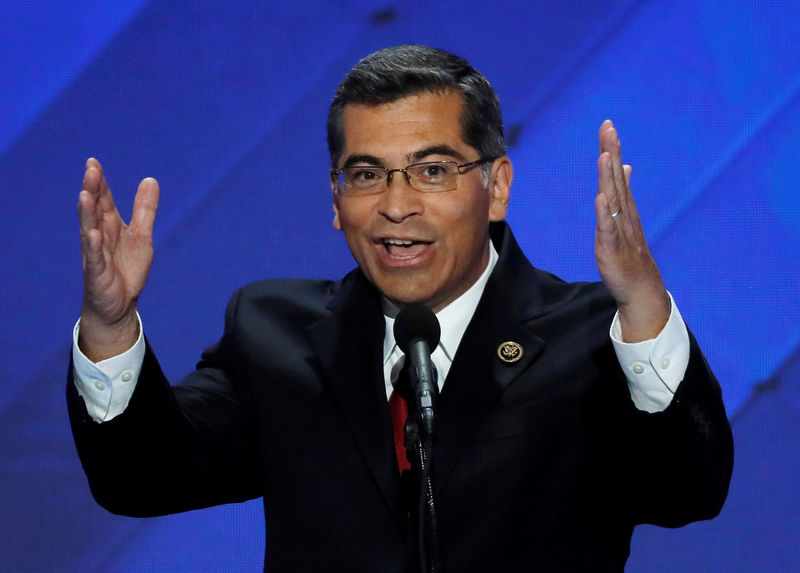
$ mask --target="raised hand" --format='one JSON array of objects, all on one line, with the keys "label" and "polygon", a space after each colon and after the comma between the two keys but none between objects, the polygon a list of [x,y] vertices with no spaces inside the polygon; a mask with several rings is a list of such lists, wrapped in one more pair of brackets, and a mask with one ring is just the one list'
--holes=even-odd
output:
[{"label": "raised hand", "polygon": [[78,205],[84,279],[84,296],[81,314],[79,345],[84,354],[95,362],[118,354],[130,348],[138,337],[138,322],[136,318],[136,302],[145,284],[153,257],[152,236],[159,195],[158,183],[150,177],[141,181],[136,195],[130,225],[126,225],[118,213],[99,162],[91,157],[87,162]]},{"label": "raised hand", "polygon": [[623,339],[627,342],[635,342],[655,338],[669,319],[670,302],[658,268],[649,250],[630,188],[631,167],[622,163],[619,138],[611,120],[606,120],[599,129],[600,155],[598,161],[598,191],[595,202],[597,220],[595,252],[598,269],[603,281],[617,302]]}]

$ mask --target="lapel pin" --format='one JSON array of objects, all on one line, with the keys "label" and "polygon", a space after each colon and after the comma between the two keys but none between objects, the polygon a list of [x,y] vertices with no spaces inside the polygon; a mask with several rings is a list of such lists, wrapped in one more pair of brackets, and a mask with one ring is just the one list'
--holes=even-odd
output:
[{"label": "lapel pin", "polygon": [[511,341],[507,341],[500,344],[497,349],[497,355],[502,362],[509,364],[519,361],[523,355],[523,348],[519,343]]}]

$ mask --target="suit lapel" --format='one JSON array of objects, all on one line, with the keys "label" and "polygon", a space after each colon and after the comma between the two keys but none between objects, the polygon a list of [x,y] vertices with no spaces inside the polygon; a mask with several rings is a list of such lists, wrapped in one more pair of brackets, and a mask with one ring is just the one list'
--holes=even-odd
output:
[{"label": "suit lapel", "polygon": [[[502,394],[538,357],[546,342],[525,325],[542,312],[541,298],[536,286],[535,271],[517,245],[507,226],[502,225],[496,228],[496,245],[500,254],[500,258],[486,286],[480,302],[459,346],[439,400],[437,431],[434,450],[435,474],[439,489],[443,487],[466,445],[487,414],[495,407]],[[505,342],[514,342],[522,348],[522,355],[518,360],[507,362],[498,357],[498,347]]]},{"label": "suit lapel", "polygon": [[328,308],[333,312],[309,328],[308,335],[320,361],[323,373],[323,382],[333,396],[346,422],[357,448],[400,527],[406,523],[399,495],[399,481],[392,438],[392,424],[386,400],[382,363],[384,330],[385,325],[377,293],[359,271],[354,271],[344,279]]}]

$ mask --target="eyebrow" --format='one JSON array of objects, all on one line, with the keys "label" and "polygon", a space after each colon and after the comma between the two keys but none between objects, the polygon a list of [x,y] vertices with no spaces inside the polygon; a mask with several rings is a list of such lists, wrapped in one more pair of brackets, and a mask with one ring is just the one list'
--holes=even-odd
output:
[{"label": "eyebrow", "polygon": [[353,165],[360,164],[364,164],[376,166],[383,167],[385,166],[383,160],[375,156],[370,155],[366,154],[360,154],[354,155],[348,157],[344,163],[343,167],[349,167]]},{"label": "eyebrow", "polygon": [[[414,152],[407,155],[407,160],[410,162],[420,161],[431,155],[442,155],[452,157],[460,161],[466,161],[465,156],[449,145],[443,144],[428,147]],[[345,161],[343,167],[348,167],[359,164],[363,164],[381,167],[385,167],[384,160],[375,156],[367,154],[350,155]]]},{"label": "eyebrow", "polygon": [[463,161],[467,158],[449,145],[435,145],[430,147],[417,151],[410,155],[410,160],[418,161],[432,155],[443,155],[452,157],[460,161]]}]

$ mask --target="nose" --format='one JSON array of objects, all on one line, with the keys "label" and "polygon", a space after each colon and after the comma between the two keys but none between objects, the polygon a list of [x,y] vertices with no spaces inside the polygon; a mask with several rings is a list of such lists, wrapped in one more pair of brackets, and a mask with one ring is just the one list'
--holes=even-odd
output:
[{"label": "nose", "polygon": [[[389,172],[387,180],[387,187],[380,197],[378,205],[378,212],[392,222],[399,223],[412,216],[423,214],[422,193],[416,191],[410,186],[407,174],[400,168]],[[395,172],[399,176],[393,178]]]}]

